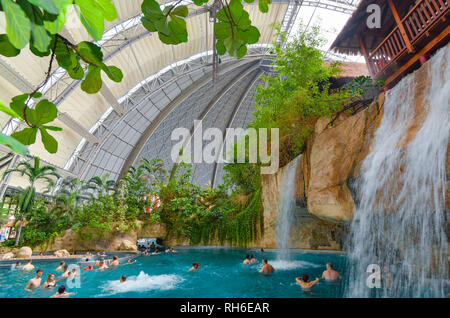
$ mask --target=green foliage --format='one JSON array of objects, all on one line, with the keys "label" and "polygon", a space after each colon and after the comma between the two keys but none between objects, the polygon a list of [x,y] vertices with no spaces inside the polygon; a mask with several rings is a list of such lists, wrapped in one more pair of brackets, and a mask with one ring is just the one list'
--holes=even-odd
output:
[{"label": "green foliage", "polygon": [[379,79],[374,81],[370,76],[358,76],[345,86],[351,96],[361,96],[362,99],[375,98],[372,93],[374,92],[378,93],[378,90],[384,86],[384,80]]}]

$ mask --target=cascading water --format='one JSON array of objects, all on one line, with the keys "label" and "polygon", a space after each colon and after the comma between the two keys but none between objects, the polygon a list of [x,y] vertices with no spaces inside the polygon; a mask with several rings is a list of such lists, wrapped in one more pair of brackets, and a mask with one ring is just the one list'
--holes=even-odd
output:
[{"label": "cascading water", "polygon": [[[445,282],[448,278],[448,248],[445,213],[446,173],[446,160],[450,129],[450,82],[448,76],[450,72],[450,48],[442,48],[425,66],[429,75],[428,86],[424,93],[425,119],[420,129],[412,136],[413,140],[408,143],[409,134],[414,117],[421,114],[415,114],[415,92],[417,81],[414,74],[407,76],[386,95],[383,118],[381,123],[375,134],[375,141],[370,153],[363,162],[362,173],[357,183],[358,202],[351,226],[349,244],[350,274],[347,295],[353,297],[381,296],[386,297],[445,297]],[[368,269],[369,264],[378,264],[381,273],[376,266]],[[368,288],[375,286],[379,281],[381,288]],[[377,279],[379,272],[382,279]]]},{"label": "cascading water", "polygon": [[278,253],[278,260],[289,260],[289,241],[291,226],[293,222],[296,202],[295,197],[295,186],[296,168],[300,157],[298,157],[290,162],[284,171],[282,179],[282,184],[280,188],[280,200],[278,208],[279,212],[275,229]]}]

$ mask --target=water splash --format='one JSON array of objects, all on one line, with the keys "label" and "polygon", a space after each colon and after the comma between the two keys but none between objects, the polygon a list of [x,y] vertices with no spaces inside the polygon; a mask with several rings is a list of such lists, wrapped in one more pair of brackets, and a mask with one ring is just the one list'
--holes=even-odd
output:
[{"label": "water splash", "polygon": [[279,212],[275,229],[278,253],[277,254],[278,259],[289,260],[289,241],[291,226],[294,220],[294,214],[296,202],[295,197],[295,184],[296,170],[300,157],[298,157],[290,162],[284,170],[280,190]]},{"label": "water splash", "polygon": [[120,293],[133,292],[143,292],[153,290],[168,290],[176,288],[178,284],[185,280],[179,276],[174,274],[164,275],[158,275],[150,276],[142,271],[138,274],[140,275],[128,277],[124,284],[117,280],[107,282],[102,288],[103,288],[104,295],[112,295]]},{"label": "water splash", "polygon": [[[445,297],[444,282],[448,274],[448,244],[445,229],[446,157],[450,131],[450,82],[448,78],[450,71],[450,49],[444,47],[425,66],[429,75],[429,83],[424,95],[426,118],[412,141],[407,144],[408,131],[415,116],[415,97],[417,88],[416,81],[424,81],[411,74],[405,78],[386,95],[383,118],[381,123],[375,134],[375,141],[371,152],[363,162],[362,173],[357,184],[359,203],[356,207],[350,233],[349,256],[351,263],[351,275],[347,292],[350,297],[380,296],[385,297]],[[368,289],[366,269],[369,264],[379,264],[381,271],[381,288]]]}]

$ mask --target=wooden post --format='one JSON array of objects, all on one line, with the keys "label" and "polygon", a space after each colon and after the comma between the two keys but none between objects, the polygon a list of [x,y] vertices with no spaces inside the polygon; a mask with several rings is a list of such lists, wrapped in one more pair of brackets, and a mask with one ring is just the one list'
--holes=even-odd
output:
[{"label": "wooden post", "polygon": [[375,77],[374,70],[373,72],[372,66],[369,59],[366,48],[365,47],[364,43],[362,39],[361,34],[359,35],[359,39],[361,50],[365,59],[369,72],[371,76],[371,77]]},{"label": "wooden post", "polygon": [[392,0],[388,0],[388,3],[390,7],[392,13],[395,19],[401,34],[405,42],[409,53],[415,52],[414,51],[414,49],[408,37],[404,27],[398,13]]}]

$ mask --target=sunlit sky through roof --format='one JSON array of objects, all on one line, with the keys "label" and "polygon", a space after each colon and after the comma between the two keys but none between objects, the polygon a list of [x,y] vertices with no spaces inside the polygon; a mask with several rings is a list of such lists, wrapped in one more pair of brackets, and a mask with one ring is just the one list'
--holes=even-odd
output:
[{"label": "sunlit sky through roof", "polygon": [[[331,45],[346,23],[350,16],[349,14],[327,10],[326,9],[305,6],[301,7],[296,20],[292,28],[291,36],[295,34],[299,29],[300,24],[307,25],[311,19],[310,27],[314,25],[320,25],[322,35],[327,41],[325,45],[320,49],[326,52],[328,51]],[[363,56],[354,56],[342,55],[343,60],[365,63]]]}]

